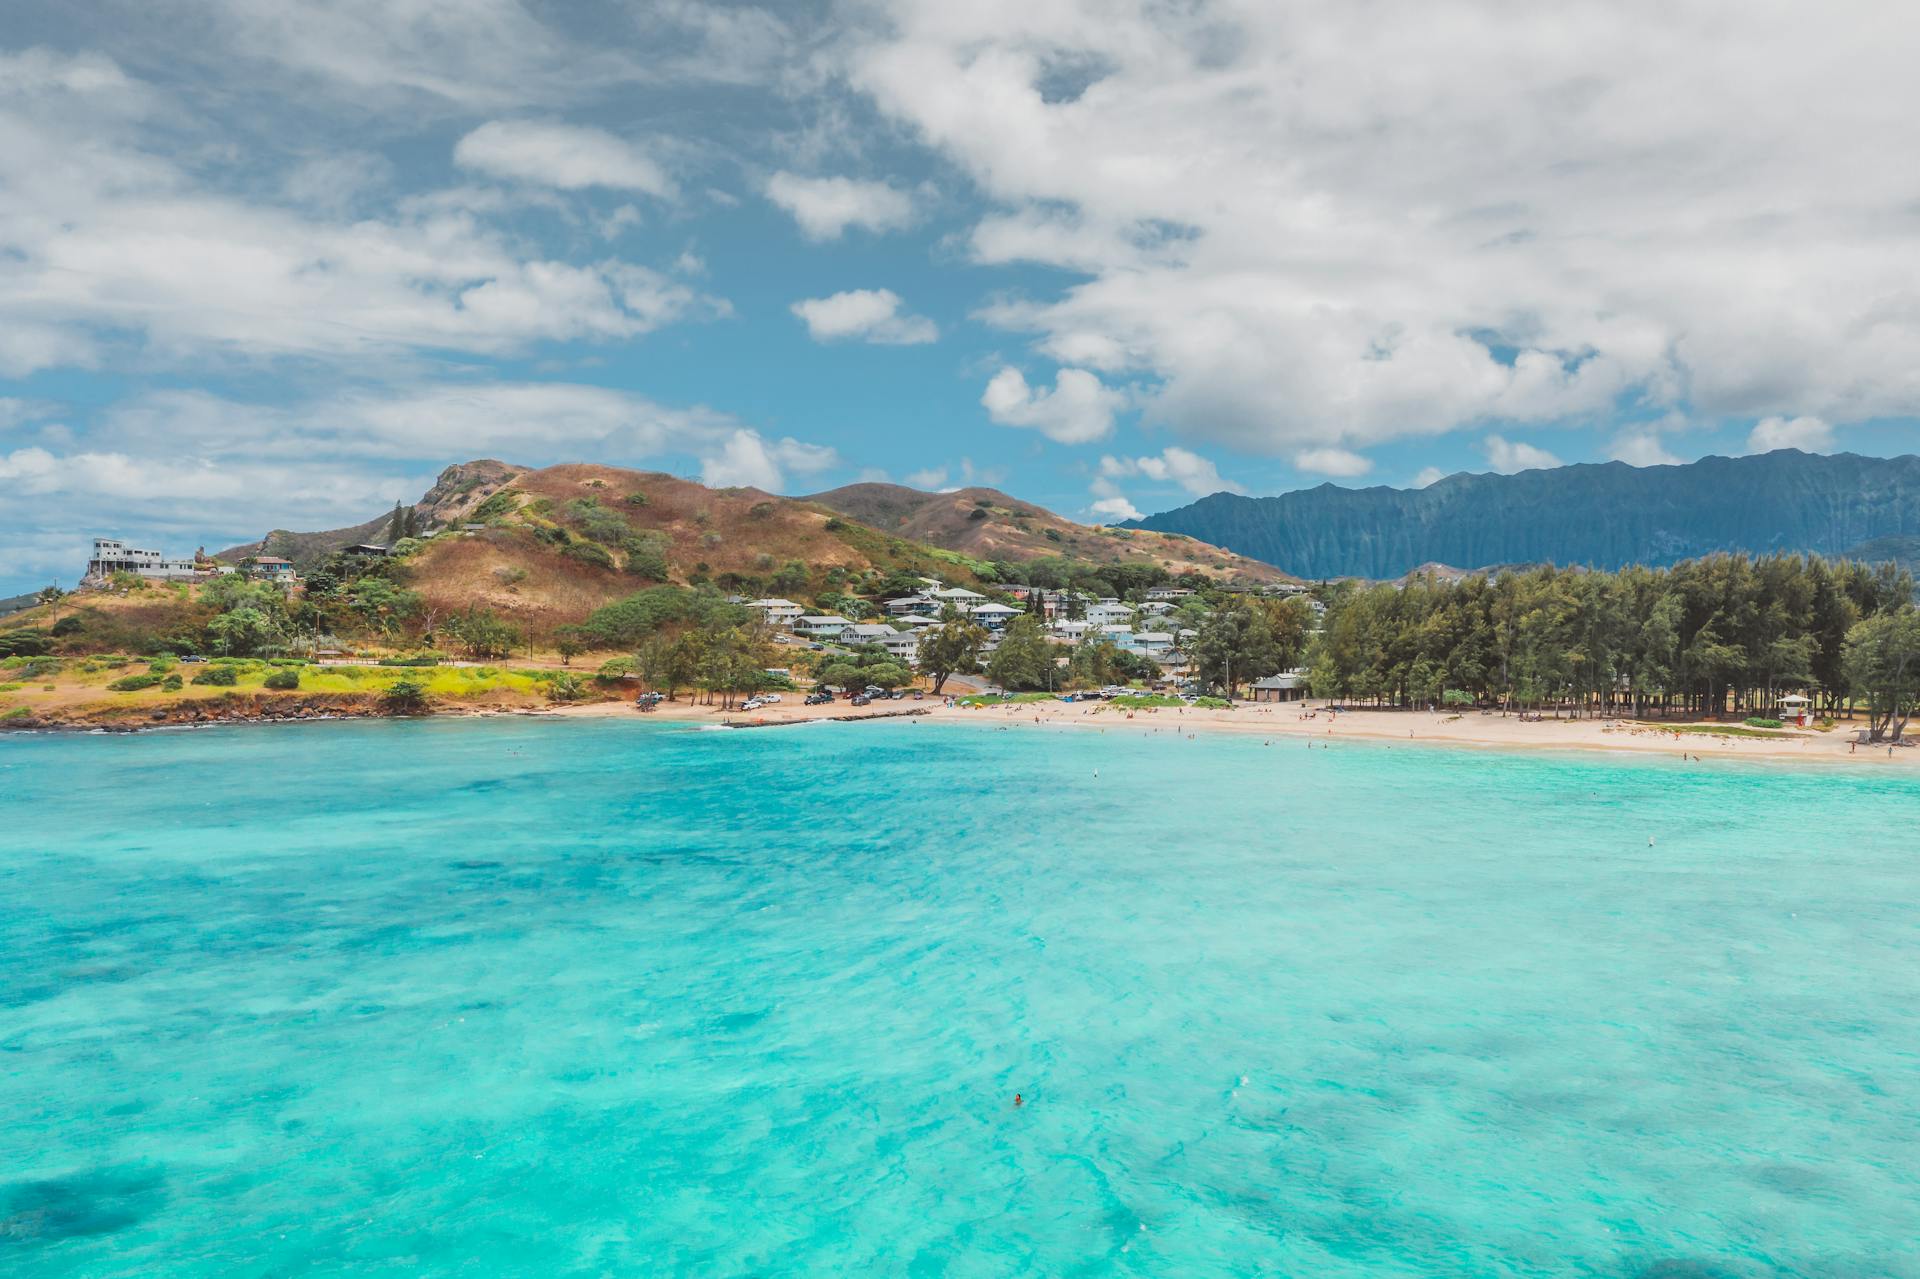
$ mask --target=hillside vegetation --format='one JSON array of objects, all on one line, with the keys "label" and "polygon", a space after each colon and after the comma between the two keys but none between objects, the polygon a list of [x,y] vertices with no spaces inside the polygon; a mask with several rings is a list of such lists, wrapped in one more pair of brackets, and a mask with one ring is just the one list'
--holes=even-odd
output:
[{"label": "hillside vegetation", "polygon": [[1062,556],[1101,565],[1143,561],[1158,563],[1175,576],[1192,571],[1223,579],[1261,583],[1294,580],[1272,566],[1180,534],[1079,524],[991,488],[971,487],[938,494],[886,483],[860,483],[816,494],[806,499],[900,537],[952,550],[980,560],[1017,561]]}]

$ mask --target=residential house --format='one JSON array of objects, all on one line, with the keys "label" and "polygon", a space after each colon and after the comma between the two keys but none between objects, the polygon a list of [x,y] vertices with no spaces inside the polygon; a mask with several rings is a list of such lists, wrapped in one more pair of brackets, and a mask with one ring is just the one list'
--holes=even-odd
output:
[{"label": "residential house", "polygon": [[288,588],[298,580],[293,563],[285,558],[272,556],[255,556],[243,561],[242,569],[248,576],[272,582]]},{"label": "residential house", "polygon": [[903,617],[924,612],[937,614],[941,607],[941,602],[927,594],[919,594],[891,599],[884,602],[883,609],[891,617]]},{"label": "residential house", "polygon": [[986,596],[963,588],[953,587],[934,591],[933,596],[942,601],[965,607],[986,601]]},{"label": "residential house", "polygon": [[804,615],[804,609],[793,601],[776,597],[769,597],[748,602],[746,607],[760,613],[768,626],[781,629],[791,628],[794,622]]},{"label": "residential house", "polygon": [[1157,661],[1163,662],[1171,657],[1174,646],[1174,636],[1167,632],[1144,631],[1133,633],[1123,646],[1126,650]]},{"label": "residential house", "polygon": [[851,625],[841,636],[841,642],[850,645],[877,644],[895,659],[912,666],[918,657],[919,635],[912,631],[900,631],[889,625],[873,623]]},{"label": "residential house", "polygon": [[1136,611],[1133,607],[1115,600],[1105,600],[1087,607],[1086,620],[1097,626],[1130,623]]},{"label": "residential house", "polygon": [[1005,627],[1013,618],[1021,615],[1021,610],[995,603],[981,603],[966,609],[970,619],[990,630],[999,630]]},{"label": "residential house", "polygon": [[1147,589],[1145,593],[1145,599],[1149,601],[1162,602],[1168,602],[1180,600],[1192,596],[1195,592],[1190,588],[1168,585],[1163,585]]},{"label": "residential house", "polygon": [[792,630],[795,635],[812,640],[838,640],[853,624],[848,619],[835,615],[808,615],[799,617],[792,622]]}]

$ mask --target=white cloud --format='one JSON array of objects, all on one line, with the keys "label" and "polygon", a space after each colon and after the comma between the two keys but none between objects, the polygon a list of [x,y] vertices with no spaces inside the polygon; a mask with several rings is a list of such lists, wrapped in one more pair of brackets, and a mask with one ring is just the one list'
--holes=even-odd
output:
[{"label": "white cloud", "polygon": [[827,241],[840,237],[849,226],[875,231],[895,230],[910,224],[915,213],[911,196],[885,183],[837,177],[809,178],[783,171],[775,173],[765,186],[768,198],[792,215],[808,238]]},{"label": "white cloud", "polygon": [[1833,428],[1819,417],[1801,416],[1789,419],[1779,416],[1771,416],[1758,421],[1750,432],[1747,443],[1748,453],[1760,453],[1789,448],[1810,452],[1825,452],[1834,446]]},{"label": "white cloud", "polygon": [[[631,339],[684,317],[723,313],[726,305],[647,268],[615,260],[573,262],[544,258],[484,220],[495,211],[483,201],[407,200],[384,216],[328,216],[210,191],[191,171],[156,152],[163,139],[144,125],[152,94],[92,60],[0,57],[0,283],[0,373],[17,377],[41,368],[98,364],[106,344],[141,340],[146,356],[176,363],[211,355],[364,357],[440,349],[504,355],[540,341]],[[39,95],[19,90],[22,83],[52,85]],[[11,76],[29,61],[45,74]]]},{"label": "white cloud", "polygon": [[1142,512],[1132,505],[1126,498],[1117,496],[1098,499],[1090,504],[1089,511],[1099,522],[1114,522],[1142,518]]},{"label": "white cloud", "polygon": [[933,466],[908,473],[904,478],[904,483],[910,487],[926,490],[938,490],[946,485],[950,472],[946,466]]},{"label": "white cloud", "polygon": [[948,159],[992,202],[966,243],[982,262],[1034,262],[1075,272],[1073,281],[1000,300],[985,312],[1057,361],[1154,386],[1143,412],[1193,436],[1280,455],[1474,427],[1592,421],[1628,397],[1653,406],[1687,403],[1701,415],[1816,415],[1833,422],[1920,412],[1920,257],[1909,181],[1884,158],[1884,121],[1920,116],[1920,85],[1903,54],[1920,38],[1920,9],[1836,9],[1814,24],[1727,23],[1719,0],[1679,0],[1661,11],[1659,46],[1650,49],[1645,11],[1591,2],[1522,11],[1496,0],[1440,5],[1404,0],[1364,6],[1165,5],[1138,0],[953,5],[942,0],[897,0],[847,51],[846,74],[884,113]]},{"label": "white cloud", "polygon": [[981,400],[992,420],[1003,425],[1034,429],[1062,444],[1089,443],[1110,433],[1114,415],[1125,403],[1124,395],[1103,385],[1094,373],[1069,367],[1058,370],[1052,391],[1031,388],[1018,368],[1004,367],[991,379]]},{"label": "white cloud", "polygon": [[1292,460],[1295,467],[1302,471],[1342,478],[1356,477],[1368,473],[1374,467],[1371,459],[1346,449],[1328,446],[1301,450],[1295,453]]},{"label": "white cloud", "polygon": [[1562,461],[1550,452],[1524,442],[1510,441],[1494,433],[1483,440],[1483,449],[1491,466],[1495,471],[1506,474],[1535,469],[1550,469],[1563,465]]},{"label": "white cloud", "polygon": [[845,339],[858,339],[877,344],[905,345],[931,343],[938,339],[938,329],[930,319],[901,312],[901,297],[887,289],[873,290],[848,290],[820,298],[802,300],[791,305],[792,312],[806,323],[811,338],[823,342]]},{"label": "white cloud", "polygon": [[1246,490],[1222,478],[1213,462],[1189,450],[1176,446],[1170,446],[1158,455],[1131,457],[1102,456],[1098,474],[1108,480],[1139,475],[1160,483],[1173,483],[1192,496],[1203,496],[1222,491],[1240,493]]},{"label": "white cloud", "polygon": [[1445,477],[1447,473],[1438,467],[1429,466],[1422,469],[1413,479],[1411,487],[1415,489],[1423,489]]},{"label": "white cloud", "polygon": [[837,464],[839,460],[833,450],[797,441],[789,438],[771,442],[750,429],[739,429],[728,435],[715,452],[703,459],[702,482],[712,487],[750,487],[776,493],[784,487],[787,473],[815,474]]},{"label": "white cloud", "polygon": [[1645,427],[1626,430],[1614,438],[1609,449],[1609,459],[1639,467],[1680,464],[1683,460],[1668,450],[1657,431]]},{"label": "white cloud", "polygon": [[502,120],[485,123],[459,140],[454,151],[455,164],[493,177],[568,190],[599,188],[635,191],[662,197],[673,195],[673,184],[659,164],[636,146],[604,130],[556,123],[524,120]]}]

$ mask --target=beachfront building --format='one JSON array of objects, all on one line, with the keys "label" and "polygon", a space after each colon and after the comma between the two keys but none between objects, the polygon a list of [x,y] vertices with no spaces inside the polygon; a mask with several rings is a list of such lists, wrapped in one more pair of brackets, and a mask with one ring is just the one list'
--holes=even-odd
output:
[{"label": "beachfront building", "polygon": [[807,615],[795,619],[792,624],[793,633],[804,638],[815,640],[838,640],[853,624],[848,619],[835,615]]},{"label": "beachfront building", "polygon": [[790,629],[795,621],[804,616],[804,609],[793,601],[777,597],[769,597],[748,602],[745,606],[761,615],[767,626],[778,629]]},{"label": "beachfront building", "polygon": [[1256,702],[1286,702],[1302,700],[1306,695],[1305,674],[1299,670],[1271,676],[1255,681],[1251,687],[1251,699]]},{"label": "beachfront building", "polygon": [[132,547],[118,539],[95,537],[92,541],[92,550],[81,584],[88,585],[104,583],[116,573],[131,573],[142,578],[164,580],[191,580],[199,575],[194,559],[171,559],[159,551]]},{"label": "beachfront building", "polygon": [[1173,654],[1175,638],[1170,632],[1145,631],[1132,633],[1122,647],[1126,650],[1162,663],[1169,661]]}]

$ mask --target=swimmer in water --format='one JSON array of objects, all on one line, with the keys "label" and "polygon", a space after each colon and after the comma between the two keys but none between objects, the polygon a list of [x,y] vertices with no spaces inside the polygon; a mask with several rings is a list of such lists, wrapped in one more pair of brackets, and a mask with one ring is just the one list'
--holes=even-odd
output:
[{"label": "swimmer in water", "polygon": [[1024,1104],[1022,1095],[1016,1092],[1013,1104],[1015,1108],[1019,1108]]}]

